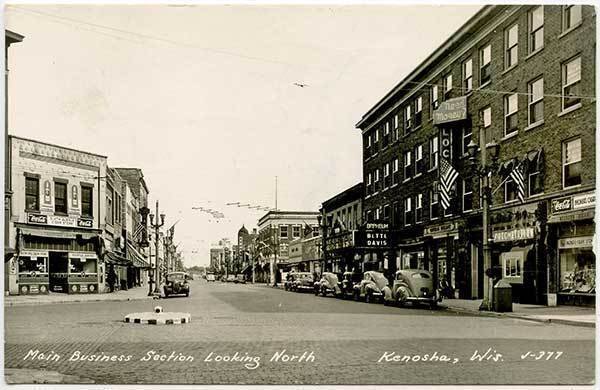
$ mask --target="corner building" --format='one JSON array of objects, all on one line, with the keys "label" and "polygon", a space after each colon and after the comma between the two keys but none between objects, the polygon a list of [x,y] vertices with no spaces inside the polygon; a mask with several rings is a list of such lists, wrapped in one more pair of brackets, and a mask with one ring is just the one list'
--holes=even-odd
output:
[{"label": "corner building", "polygon": [[[445,278],[454,289],[455,297],[470,299],[482,298],[486,277],[483,267],[480,181],[468,164],[467,146],[472,140],[476,145],[499,144],[498,166],[490,177],[493,195],[490,213],[490,227],[492,242],[492,269],[513,287],[513,301],[524,303],[593,305],[595,301],[595,258],[591,249],[594,232],[595,180],[595,12],[592,6],[532,5],[495,5],[484,7],[366,113],[356,126],[361,130],[363,139],[363,174],[365,186],[364,210],[367,222],[387,222],[392,226],[396,268],[425,268],[433,272],[436,283]],[[441,151],[447,153],[448,159],[459,175],[453,187],[450,208],[442,208],[438,188]],[[524,203],[517,198],[518,187],[509,174],[519,166],[524,172]]]}]

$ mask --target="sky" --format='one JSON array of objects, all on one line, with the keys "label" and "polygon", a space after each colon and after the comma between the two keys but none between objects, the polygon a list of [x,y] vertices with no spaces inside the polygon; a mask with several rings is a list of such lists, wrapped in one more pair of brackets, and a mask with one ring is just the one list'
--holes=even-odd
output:
[{"label": "sky", "polygon": [[[367,111],[476,12],[481,5],[450,6],[366,5],[174,5],[35,5],[18,4],[5,6],[5,27],[25,36],[24,42],[10,47],[9,68],[9,133],[107,156],[109,167],[141,167],[150,191],[151,210],[158,199],[161,213],[166,213],[166,228],[176,223],[175,241],[183,251],[185,266],[208,265],[210,245],[227,236],[234,241],[243,223],[250,231],[265,212],[225,205],[234,202],[274,207],[276,176],[278,209],[317,211],[323,201],[362,181],[361,136],[355,125]],[[210,208],[224,213],[224,218],[216,219],[192,207]]]}]

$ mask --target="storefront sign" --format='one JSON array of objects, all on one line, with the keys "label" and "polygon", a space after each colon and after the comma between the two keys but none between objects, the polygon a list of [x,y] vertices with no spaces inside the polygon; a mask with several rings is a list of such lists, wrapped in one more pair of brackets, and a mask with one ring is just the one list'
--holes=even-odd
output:
[{"label": "storefront sign", "polygon": [[385,223],[367,223],[366,228],[367,229],[371,229],[375,230],[377,229],[384,230],[389,228],[389,224]]},{"label": "storefront sign", "polygon": [[32,224],[43,225],[55,226],[72,227],[82,227],[91,228],[93,221],[91,220],[74,218],[74,217],[39,214],[28,214],[28,223]]},{"label": "storefront sign", "polygon": [[431,235],[443,233],[447,233],[455,231],[457,229],[457,225],[455,223],[449,222],[451,223],[447,223],[438,225],[430,226],[426,228],[425,229],[425,234],[427,235]]},{"label": "storefront sign", "polygon": [[551,209],[552,213],[559,213],[582,209],[591,208],[595,207],[595,195],[594,191],[589,193],[583,194],[559,198],[552,200],[552,204]]},{"label": "storefront sign", "polygon": [[535,236],[535,229],[532,227],[521,228],[501,231],[493,231],[493,240],[496,242],[505,242],[518,240],[533,239]]},{"label": "storefront sign", "polygon": [[594,209],[590,210],[584,210],[570,213],[553,215],[548,219],[548,223],[559,223],[570,222],[580,220],[594,219]]},{"label": "storefront sign", "polygon": [[441,103],[438,109],[433,112],[433,121],[434,125],[462,120],[465,120],[467,117],[467,100],[466,96],[458,97],[459,98],[450,99]]},{"label": "storefront sign", "polygon": [[559,239],[558,244],[558,248],[561,249],[584,248],[591,248],[593,245],[593,236],[586,236],[582,237],[576,237]]},{"label": "storefront sign", "polygon": [[97,257],[96,253],[94,252],[69,252],[68,255],[69,258],[89,259],[96,259]]},{"label": "storefront sign", "polygon": [[387,242],[387,236],[388,238],[387,232],[371,232],[367,231],[366,234],[366,246],[371,247],[385,247],[388,245]]},{"label": "storefront sign", "polygon": [[22,250],[19,252],[19,256],[38,257],[44,257],[44,258],[48,257],[48,251],[38,250]]}]

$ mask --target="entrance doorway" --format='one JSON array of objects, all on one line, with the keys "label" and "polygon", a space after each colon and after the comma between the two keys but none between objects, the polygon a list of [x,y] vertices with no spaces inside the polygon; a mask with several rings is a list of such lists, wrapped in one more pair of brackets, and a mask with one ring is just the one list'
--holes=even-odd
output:
[{"label": "entrance doorway", "polygon": [[67,293],[68,291],[67,274],[68,276],[68,258],[66,252],[49,252],[49,285],[50,291],[55,292],[60,292]]}]

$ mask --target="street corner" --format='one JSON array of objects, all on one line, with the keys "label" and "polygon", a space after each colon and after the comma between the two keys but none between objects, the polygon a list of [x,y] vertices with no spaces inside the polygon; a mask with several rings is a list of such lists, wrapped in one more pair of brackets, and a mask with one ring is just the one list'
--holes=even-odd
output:
[{"label": "street corner", "polygon": [[96,382],[94,380],[74,375],[63,374],[59,372],[42,370],[28,369],[5,368],[5,382],[10,385],[15,384],[91,384]]}]

